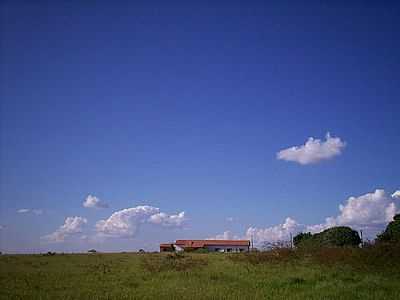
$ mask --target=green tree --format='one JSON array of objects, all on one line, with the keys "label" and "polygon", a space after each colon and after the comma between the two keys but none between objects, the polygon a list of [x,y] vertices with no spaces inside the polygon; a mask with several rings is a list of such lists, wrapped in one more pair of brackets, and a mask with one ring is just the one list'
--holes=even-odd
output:
[{"label": "green tree", "polygon": [[300,233],[294,237],[294,245],[297,247],[337,247],[354,246],[358,246],[361,242],[358,232],[354,230],[349,227],[343,226],[337,227],[332,227],[314,235],[310,233]]},{"label": "green tree", "polygon": [[322,246],[334,247],[357,246],[361,243],[361,239],[357,231],[354,230],[349,227],[345,226],[337,226],[339,227],[334,227],[327,229],[320,233],[313,235],[316,242]]},{"label": "green tree", "polygon": [[377,236],[377,241],[380,242],[399,242],[400,240],[400,214],[398,214],[394,216],[393,221],[390,222],[387,226],[385,230],[381,234]]},{"label": "green tree", "polygon": [[305,233],[300,233],[293,237],[293,243],[295,247],[299,247],[305,244],[306,242],[311,240],[313,235],[309,232]]}]

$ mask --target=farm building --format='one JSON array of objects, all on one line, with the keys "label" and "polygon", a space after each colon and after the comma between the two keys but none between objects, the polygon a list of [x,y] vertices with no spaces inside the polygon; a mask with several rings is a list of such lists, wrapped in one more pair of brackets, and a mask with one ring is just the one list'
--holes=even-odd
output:
[{"label": "farm building", "polygon": [[250,240],[178,240],[174,243],[160,244],[160,252],[183,251],[191,251],[200,249],[204,249],[213,252],[248,252],[250,249]]}]

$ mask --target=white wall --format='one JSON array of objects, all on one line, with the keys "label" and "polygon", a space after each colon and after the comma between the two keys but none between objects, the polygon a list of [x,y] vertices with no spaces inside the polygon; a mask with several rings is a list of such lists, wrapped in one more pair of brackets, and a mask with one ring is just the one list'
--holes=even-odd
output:
[{"label": "white wall", "polygon": [[[249,247],[247,246],[206,246],[206,247],[210,252],[245,252],[249,250]],[[229,250],[230,248],[230,251]]]}]

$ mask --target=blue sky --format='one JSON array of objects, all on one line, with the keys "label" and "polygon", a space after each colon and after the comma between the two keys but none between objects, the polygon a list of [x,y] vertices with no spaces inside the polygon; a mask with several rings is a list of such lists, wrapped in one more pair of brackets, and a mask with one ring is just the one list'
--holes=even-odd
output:
[{"label": "blue sky", "polygon": [[[382,204],[382,211],[393,203],[400,210],[400,199],[391,195],[400,188],[399,154],[400,150],[400,57],[399,20],[400,6],[394,2],[341,4],[281,2],[223,2],[219,4],[144,2],[83,4],[78,1],[29,4],[17,1],[6,1],[1,3],[0,218],[0,250],[9,252],[56,251],[86,251],[90,246],[109,251],[156,249],[158,243],[183,238],[203,238],[216,236],[226,231],[243,238],[249,228],[257,229],[261,237],[268,237],[268,228],[279,231],[288,217],[302,225],[325,224],[325,218],[340,216],[339,205],[346,205],[349,197],[356,197],[368,212],[370,196]],[[340,151],[309,164],[277,159],[277,153],[290,147],[304,145],[309,137],[321,140],[317,147],[324,144],[327,132],[345,144]],[[130,215],[134,230],[129,236],[109,237],[111,228],[99,233],[98,220],[108,220],[112,212],[147,204],[168,215],[159,222],[149,222],[152,215]],[[70,231],[62,233],[62,241],[51,242],[45,237],[60,229],[67,217],[81,217]],[[108,204],[108,208],[83,207],[83,203],[89,194]],[[183,210],[185,215],[183,224],[169,222]],[[380,228],[384,227],[386,219],[375,215],[378,221]],[[384,190],[385,194],[375,193],[376,189]]]}]

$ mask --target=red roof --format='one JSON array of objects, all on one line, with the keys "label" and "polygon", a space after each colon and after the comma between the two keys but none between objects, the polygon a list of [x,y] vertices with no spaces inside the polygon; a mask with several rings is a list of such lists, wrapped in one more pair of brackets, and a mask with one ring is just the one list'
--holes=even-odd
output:
[{"label": "red roof", "polygon": [[175,244],[181,247],[200,248],[207,246],[250,246],[250,241],[248,240],[177,240]]}]

